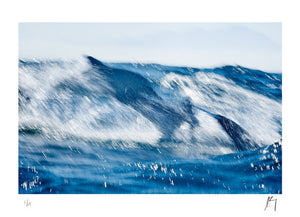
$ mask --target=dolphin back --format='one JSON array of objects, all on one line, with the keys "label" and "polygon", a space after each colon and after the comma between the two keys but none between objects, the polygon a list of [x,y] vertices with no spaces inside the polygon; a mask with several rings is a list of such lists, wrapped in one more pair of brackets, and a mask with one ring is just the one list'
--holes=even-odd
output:
[{"label": "dolphin back", "polygon": [[[131,71],[106,66],[100,61],[90,56],[87,56],[88,61],[96,72],[101,74],[101,78],[108,82],[113,91],[112,92],[115,98],[120,102],[129,106],[141,114],[157,126],[166,138],[171,137],[175,129],[179,127],[183,121],[196,124],[197,122],[195,117],[189,118],[195,114],[187,115],[177,110],[171,106],[160,97],[153,88],[151,82],[141,75]],[[188,107],[187,112],[191,112],[191,106]],[[100,86],[101,84],[101,80],[97,80]]]}]

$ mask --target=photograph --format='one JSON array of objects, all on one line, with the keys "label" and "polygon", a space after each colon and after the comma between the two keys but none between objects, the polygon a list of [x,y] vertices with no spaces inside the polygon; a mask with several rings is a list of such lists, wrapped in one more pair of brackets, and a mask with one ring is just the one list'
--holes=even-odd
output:
[{"label": "photograph", "polygon": [[214,194],[263,194],[282,195],[282,22],[18,22],[18,114],[18,190],[18,194]]}]

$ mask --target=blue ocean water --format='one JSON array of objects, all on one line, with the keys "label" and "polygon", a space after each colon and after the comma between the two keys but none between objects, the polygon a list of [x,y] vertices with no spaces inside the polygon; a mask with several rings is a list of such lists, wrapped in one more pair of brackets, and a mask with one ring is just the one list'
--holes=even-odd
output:
[{"label": "blue ocean water", "polygon": [[19,60],[19,194],[41,193],[46,194],[141,194],[242,194],[247,193],[282,194],[282,114],[281,110],[282,92],[282,75],[238,66],[225,66],[211,69],[167,66],[156,64],[130,63],[103,63],[91,56],[72,61],[54,60]]}]

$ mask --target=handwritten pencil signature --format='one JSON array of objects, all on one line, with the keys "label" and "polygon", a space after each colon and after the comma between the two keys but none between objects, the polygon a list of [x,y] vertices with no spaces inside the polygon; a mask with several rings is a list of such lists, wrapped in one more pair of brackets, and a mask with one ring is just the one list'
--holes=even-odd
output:
[{"label": "handwritten pencil signature", "polygon": [[264,210],[265,210],[270,207],[271,202],[275,203],[274,204],[274,210],[276,213],[277,199],[273,198],[273,196],[269,196],[267,199],[267,202]]}]

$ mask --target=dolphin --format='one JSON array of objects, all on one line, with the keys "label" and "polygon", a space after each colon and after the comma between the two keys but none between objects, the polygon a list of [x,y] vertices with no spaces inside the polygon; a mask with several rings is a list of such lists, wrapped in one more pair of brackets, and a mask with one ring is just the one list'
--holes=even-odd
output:
[{"label": "dolphin", "polygon": [[186,108],[190,111],[189,113],[176,111],[175,109],[167,105],[158,95],[153,89],[150,82],[142,76],[136,73],[126,70],[113,68],[106,66],[100,61],[90,56],[86,57],[96,72],[100,73],[102,78],[107,82],[113,90],[111,92],[117,100],[124,104],[129,106],[141,114],[157,126],[162,133],[164,138],[171,138],[172,135],[175,129],[179,127],[184,121],[188,123],[192,126],[198,125],[198,120],[194,116],[191,109],[187,104]]}]

